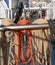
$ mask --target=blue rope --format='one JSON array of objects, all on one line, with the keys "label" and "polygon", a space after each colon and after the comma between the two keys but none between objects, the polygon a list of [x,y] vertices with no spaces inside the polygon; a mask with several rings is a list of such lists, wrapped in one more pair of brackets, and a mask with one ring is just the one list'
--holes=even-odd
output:
[{"label": "blue rope", "polygon": [[55,65],[55,61],[54,54],[54,44],[53,46],[54,43],[51,39],[50,43],[51,49],[51,53],[52,65]]}]

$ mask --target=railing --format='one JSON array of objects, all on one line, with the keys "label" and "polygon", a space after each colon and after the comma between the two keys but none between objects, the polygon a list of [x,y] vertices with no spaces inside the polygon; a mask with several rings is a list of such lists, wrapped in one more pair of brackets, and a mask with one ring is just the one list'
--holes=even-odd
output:
[{"label": "railing", "polygon": [[6,18],[8,18],[12,19],[13,18],[16,11],[15,7],[14,9],[9,9],[8,7],[5,11],[6,13]]},{"label": "railing", "polygon": [[49,28],[49,25],[48,24],[44,24],[43,26],[43,24],[39,25],[38,23],[38,25],[34,24],[35,25],[21,25],[9,26],[0,26],[0,31],[5,30],[22,30],[26,29],[24,30],[29,29],[37,29],[44,28],[42,29],[46,28]]}]

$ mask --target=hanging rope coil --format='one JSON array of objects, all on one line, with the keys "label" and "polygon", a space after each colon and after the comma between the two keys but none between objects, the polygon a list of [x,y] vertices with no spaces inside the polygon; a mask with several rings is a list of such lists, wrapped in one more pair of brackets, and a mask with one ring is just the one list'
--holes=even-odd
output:
[{"label": "hanging rope coil", "polygon": [[[31,30],[20,30],[18,32],[15,33],[18,35],[18,38],[19,40],[18,40],[19,45],[18,45],[18,56],[20,60],[23,64],[28,64],[30,61],[32,61],[33,65],[35,65],[34,61],[33,52],[32,52],[32,31]],[[20,21],[17,24],[19,24],[19,25],[26,25],[26,24],[30,24],[30,22],[28,20],[22,20]],[[24,53],[24,51],[26,52]],[[28,44],[26,45],[26,44]],[[26,51],[25,50],[26,50]]]}]

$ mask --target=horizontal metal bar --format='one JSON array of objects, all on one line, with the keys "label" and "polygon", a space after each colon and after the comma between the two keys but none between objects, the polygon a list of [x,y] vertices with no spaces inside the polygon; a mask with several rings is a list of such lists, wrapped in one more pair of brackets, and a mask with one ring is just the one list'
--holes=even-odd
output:
[{"label": "horizontal metal bar", "polygon": [[[28,9],[33,10],[35,10],[33,9],[38,10],[40,9],[40,7],[30,7],[28,8],[23,8],[26,10],[30,10]],[[53,9],[54,8],[55,10],[55,7],[41,7],[42,10],[43,9],[47,9],[45,10]]]},{"label": "horizontal metal bar", "polygon": [[31,24],[29,25],[21,25],[9,26],[0,26],[0,31],[7,30],[20,30],[33,29],[34,30],[35,29],[48,28],[49,28],[49,25],[47,24],[38,24],[40,25],[35,24]]}]

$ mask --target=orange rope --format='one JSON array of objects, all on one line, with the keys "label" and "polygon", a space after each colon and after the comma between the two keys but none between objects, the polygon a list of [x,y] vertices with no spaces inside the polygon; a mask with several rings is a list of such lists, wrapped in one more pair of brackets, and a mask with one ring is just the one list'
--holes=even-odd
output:
[{"label": "orange rope", "polygon": [[[34,60],[34,58],[32,50],[32,31],[30,30],[21,30],[17,32],[18,38],[19,38],[18,43],[19,43],[18,50],[18,54],[20,61],[24,64],[26,64],[30,62],[31,60],[33,64],[34,65],[35,65]],[[22,33],[26,34],[27,32],[28,36],[28,45],[26,53],[26,57],[24,57],[23,49],[22,45],[23,43],[21,39],[22,39],[22,35],[21,37]],[[22,20],[17,23],[19,24],[25,24],[23,25],[27,24],[30,24],[30,22],[26,20]],[[18,61],[18,60],[17,59],[17,61]]]}]

